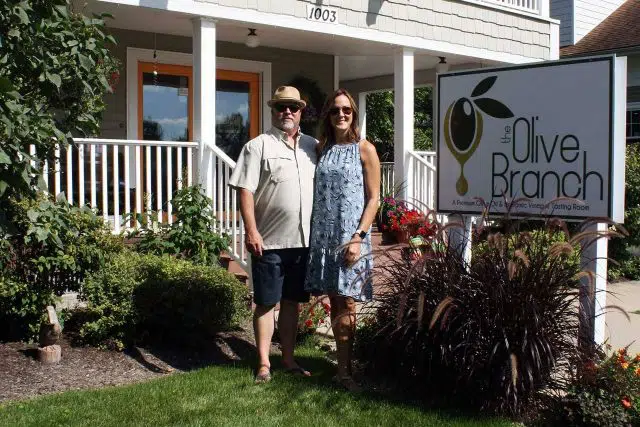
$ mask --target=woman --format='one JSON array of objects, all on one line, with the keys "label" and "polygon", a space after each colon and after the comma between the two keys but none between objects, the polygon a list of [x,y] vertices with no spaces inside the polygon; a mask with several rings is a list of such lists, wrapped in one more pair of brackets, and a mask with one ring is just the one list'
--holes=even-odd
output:
[{"label": "woman", "polygon": [[372,294],[372,263],[370,229],[378,208],[380,185],[380,163],[374,146],[366,140],[361,140],[357,120],[358,114],[356,105],[351,95],[345,89],[339,89],[326,101],[321,114],[321,128],[317,149],[319,157],[316,171],[309,258],[305,284],[306,289],[316,295],[328,295],[330,300],[332,326],[337,347],[337,375],[334,379],[351,391],[359,388],[351,376],[351,356],[355,328],[355,302],[371,300]]}]

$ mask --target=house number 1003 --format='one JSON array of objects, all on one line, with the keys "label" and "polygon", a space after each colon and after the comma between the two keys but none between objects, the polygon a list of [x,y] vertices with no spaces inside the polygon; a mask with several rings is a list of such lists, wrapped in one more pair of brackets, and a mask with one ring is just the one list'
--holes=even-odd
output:
[{"label": "house number 1003", "polygon": [[307,19],[317,21],[331,23],[337,23],[337,9],[331,8],[325,6],[321,6],[307,5]]}]

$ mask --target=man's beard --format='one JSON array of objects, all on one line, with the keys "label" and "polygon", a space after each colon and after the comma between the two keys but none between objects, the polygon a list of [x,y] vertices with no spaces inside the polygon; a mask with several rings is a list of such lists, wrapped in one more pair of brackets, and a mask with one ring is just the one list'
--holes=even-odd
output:
[{"label": "man's beard", "polygon": [[280,122],[282,131],[283,130],[292,130],[296,128],[294,121],[290,119],[285,119]]}]

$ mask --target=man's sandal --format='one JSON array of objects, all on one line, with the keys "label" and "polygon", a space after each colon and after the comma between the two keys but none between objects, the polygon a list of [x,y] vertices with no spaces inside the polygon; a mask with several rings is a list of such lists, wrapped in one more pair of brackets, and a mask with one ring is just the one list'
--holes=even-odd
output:
[{"label": "man's sandal", "polygon": [[[255,383],[257,384],[261,384],[269,382],[272,379],[270,370],[270,366],[264,364],[259,366],[256,372],[255,379]],[[267,369],[262,369],[265,368]]]},{"label": "man's sandal", "polygon": [[337,375],[332,378],[333,382],[348,391],[356,393],[363,390],[361,386],[349,375],[343,376],[341,377]]},{"label": "man's sandal", "polygon": [[286,368],[284,373],[292,374],[296,376],[303,377],[309,377],[311,376],[311,372],[299,366],[295,366],[297,367]]}]

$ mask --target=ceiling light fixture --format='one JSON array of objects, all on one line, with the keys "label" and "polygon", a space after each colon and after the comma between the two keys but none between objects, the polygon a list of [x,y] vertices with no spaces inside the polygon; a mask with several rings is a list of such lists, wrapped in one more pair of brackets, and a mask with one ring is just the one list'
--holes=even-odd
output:
[{"label": "ceiling light fixture", "polygon": [[256,33],[256,29],[250,28],[249,29],[249,33],[245,42],[246,46],[253,48],[258,47],[260,43],[260,40]]},{"label": "ceiling light fixture", "polygon": [[449,69],[449,65],[446,61],[446,58],[441,56],[440,61],[436,64],[435,69],[438,74],[447,72]]}]

